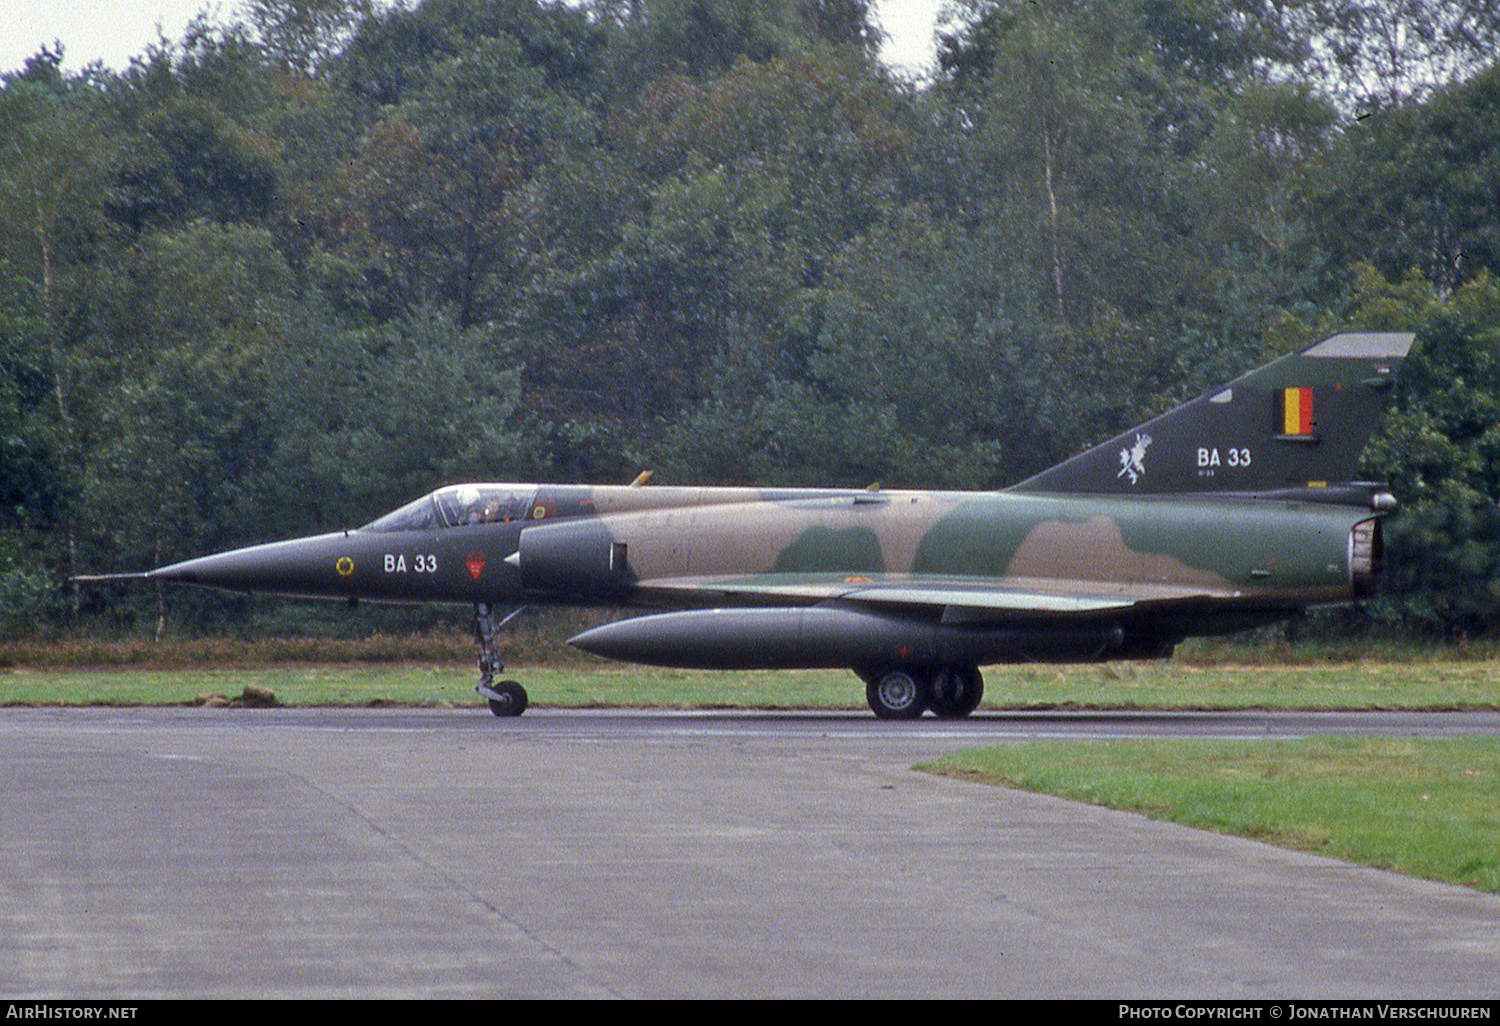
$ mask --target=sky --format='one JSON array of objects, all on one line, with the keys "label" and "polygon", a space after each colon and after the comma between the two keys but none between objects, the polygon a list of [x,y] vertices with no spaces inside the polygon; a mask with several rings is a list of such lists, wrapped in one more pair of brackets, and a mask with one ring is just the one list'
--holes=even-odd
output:
[{"label": "sky", "polygon": [[[170,40],[179,40],[186,25],[198,12],[208,9],[212,21],[228,20],[238,8],[241,0],[0,0],[0,71],[17,69],[44,44],[61,41],[65,49],[65,69],[77,70],[97,59],[119,71],[158,37],[158,30]],[[880,21],[888,36],[882,56],[889,65],[918,77],[933,61],[933,32],[938,10],[947,0],[876,0]]]}]

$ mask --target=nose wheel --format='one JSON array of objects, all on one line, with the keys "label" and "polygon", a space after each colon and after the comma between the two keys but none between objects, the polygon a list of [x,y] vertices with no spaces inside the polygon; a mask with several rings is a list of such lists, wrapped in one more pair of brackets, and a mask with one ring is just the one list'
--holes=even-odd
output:
[{"label": "nose wheel", "polygon": [[494,684],[494,676],[505,668],[495,644],[495,638],[499,631],[525,608],[518,607],[496,623],[493,607],[486,603],[476,604],[475,635],[480,647],[478,664],[480,679],[474,691],[486,700],[490,710],[495,717],[519,717],[529,705],[527,691],[516,681],[504,680]]},{"label": "nose wheel", "polygon": [[515,681],[507,680],[484,690],[476,688],[479,693],[497,696],[488,698],[488,706],[495,717],[516,717],[523,713],[528,703],[528,697],[524,688]]}]

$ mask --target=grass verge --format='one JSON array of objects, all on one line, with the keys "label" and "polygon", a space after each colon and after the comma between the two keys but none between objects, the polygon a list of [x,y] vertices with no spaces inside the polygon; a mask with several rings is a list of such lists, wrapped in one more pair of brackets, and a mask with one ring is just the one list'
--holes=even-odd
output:
[{"label": "grass verge", "polygon": [[[357,706],[361,705],[464,706],[481,704],[473,689],[477,673],[469,666],[420,664],[399,666],[308,665],[212,670],[0,670],[0,705],[158,705],[191,704],[209,694],[234,699],[247,688],[269,689],[281,704],[293,706]],[[523,681],[533,706],[683,708],[864,708],[863,686],[849,673],[802,671],[751,673],[709,673],[667,670],[563,667],[523,667],[503,674]]]},{"label": "grass verge", "polygon": [[[1204,710],[1269,709],[1500,709],[1500,660],[1225,666],[1204,666],[1173,662],[1054,667],[988,667],[985,709],[1181,709]],[[420,660],[388,663],[275,663],[217,669],[112,667],[0,668],[0,705],[81,704],[147,705],[188,703],[204,693],[236,697],[246,685],[271,689],[285,705],[474,704],[472,661]],[[639,668],[593,660],[572,665],[518,665],[506,672],[524,684],[536,705],[576,707],[864,709],[864,686],[847,671],[710,672]]]},{"label": "grass verge", "polygon": [[1295,741],[1131,741],[1076,743],[1033,743],[967,751],[918,767],[926,771],[1046,793],[1329,856],[1351,862],[1500,893],[1500,738],[1445,740],[1315,738]]}]

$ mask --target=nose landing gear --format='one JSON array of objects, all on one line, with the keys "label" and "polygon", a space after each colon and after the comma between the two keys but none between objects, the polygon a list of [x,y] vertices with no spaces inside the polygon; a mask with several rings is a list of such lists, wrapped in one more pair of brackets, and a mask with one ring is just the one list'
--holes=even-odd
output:
[{"label": "nose landing gear", "polygon": [[487,603],[479,603],[475,610],[475,635],[480,647],[478,665],[480,676],[475,692],[487,700],[491,713],[497,717],[519,717],[528,706],[528,697],[524,687],[514,680],[504,680],[494,684],[495,674],[504,670],[504,664],[495,646],[495,635],[525,608],[517,607],[497,623],[491,606]]}]

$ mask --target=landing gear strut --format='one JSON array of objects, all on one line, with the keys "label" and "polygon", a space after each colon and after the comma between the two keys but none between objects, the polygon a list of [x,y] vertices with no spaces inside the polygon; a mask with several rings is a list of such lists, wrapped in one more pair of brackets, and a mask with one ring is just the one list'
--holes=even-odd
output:
[{"label": "landing gear strut", "polygon": [[478,603],[475,608],[475,636],[480,646],[478,665],[480,675],[476,693],[487,700],[491,712],[497,717],[518,717],[525,711],[529,700],[525,689],[515,680],[503,680],[494,684],[494,675],[505,668],[495,646],[495,635],[525,608],[517,607],[497,623],[491,606],[487,603]]}]

